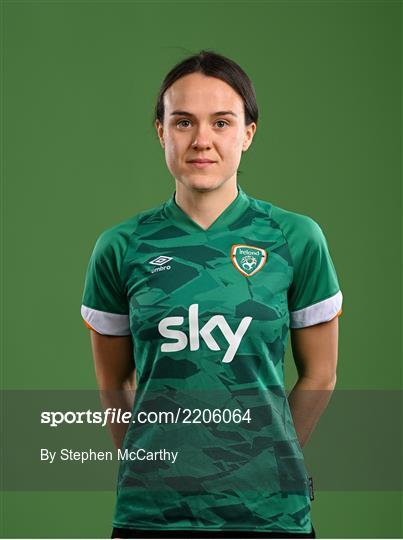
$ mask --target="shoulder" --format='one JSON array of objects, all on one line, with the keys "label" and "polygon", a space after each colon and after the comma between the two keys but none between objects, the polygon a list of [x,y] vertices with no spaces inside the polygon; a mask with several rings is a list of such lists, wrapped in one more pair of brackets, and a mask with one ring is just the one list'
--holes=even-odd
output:
[{"label": "shoulder", "polygon": [[318,223],[312,218],[310,216],[287,210],[277,206],[273,206],[272,213],[272,219],[276,221],[283,230],[286,235],[296,235],[302,239],[309,239],[313,240],[322,235],[322,231]]},{"label": "shoulder", "polygon": [[297,239],[303,242],[313,242],[321,240],[323,236],[322,229],[314,219],[309,216],[282,208],[266,201],[249,197],[251,202],[251,208],[256,212],[266,215],[271,221],[272,226],[277,227],[281,230],[287,241],[291,239],[293,240]]},{"label": "shoulder", "polygon": [[138,234],[142,227],[159,222],[162,215],[163,205],[146,210],[106,229],[100,233],[96,241],[94,250],[98,252],[122,251],[127,247],[132,237]]}]

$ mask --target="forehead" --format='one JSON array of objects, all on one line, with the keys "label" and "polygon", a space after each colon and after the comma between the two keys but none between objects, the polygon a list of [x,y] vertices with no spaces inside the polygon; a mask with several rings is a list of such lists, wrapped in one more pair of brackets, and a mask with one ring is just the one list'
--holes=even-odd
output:
[{"label": "forehead", "polygon": [[168,88],[164,95],[164,106],[168,113],[172,110],[181,109],[194,113],[212,110],[226,110],[230,109],[238,113],[243,112],[243,101],[241,97],[230,85],[218,78],[206,76],[200,73],[193,73],[180,78]]}]

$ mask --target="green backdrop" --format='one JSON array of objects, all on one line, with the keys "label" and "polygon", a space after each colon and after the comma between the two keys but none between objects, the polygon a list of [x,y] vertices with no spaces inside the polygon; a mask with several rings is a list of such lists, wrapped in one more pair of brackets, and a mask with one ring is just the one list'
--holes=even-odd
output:
[{"label": "green backdrop", "polygon": [[[261,115],[253,146],[243,158],[239,183],[248,194],[315,218],[325,231],[344,295],[337,389],[394,391],[402,388],[400,344],[401,322],[401,207],[400,186],[401,82],[401,3],[397,1],[143,1],[10,1],[2,1],[2,297],[2,388],[7,389],[90,389],[96,387],[88,335],[79,315],[85,268],[96,237],[103,230],[170,197],[174,185],[152,125],[152,113],[159,85],[166,72],[178,61],[206,47],[236,59],[254,81]],[[108,537],[115,494],[111,492],[3,492],[2,535],[8,537]],[[313,504],[313,521],[319,537],[401,537],[401,491],[319,491]],[[290,353],[286,363],[287,386],[291,388],[296,376]]]}]

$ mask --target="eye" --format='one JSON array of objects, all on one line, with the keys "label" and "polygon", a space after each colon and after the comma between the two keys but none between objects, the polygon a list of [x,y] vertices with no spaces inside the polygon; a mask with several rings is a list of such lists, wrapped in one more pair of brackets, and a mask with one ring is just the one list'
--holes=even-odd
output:
[{"label": "eye", "polygon": [[185,123],[191,124],[190,123],[190,121],[186,119],[182,120],[177,123],[177,126],[184,127],[189,127],[186,125],[182,125]]},{"label": "eye", "polygon": [[218,127],[221,127],[219,128],[224,127],[229,125],[229,123],[223,120],[219,120],[215,123],[218,124],[220,123],[222,125]]}]

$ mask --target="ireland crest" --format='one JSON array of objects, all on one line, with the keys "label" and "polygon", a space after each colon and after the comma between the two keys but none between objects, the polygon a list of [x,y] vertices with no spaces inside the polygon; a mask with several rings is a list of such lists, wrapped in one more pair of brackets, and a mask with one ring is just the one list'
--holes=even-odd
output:
[{"label": "ireland crest", "polygon": [[245,276],[249,277],[258,272],[265,265],[267,258],[267,254],[265,249],[248,245],[238,244],[231,247],[231,260],[236,269]]}]

